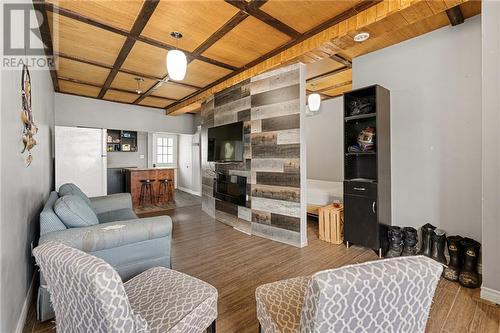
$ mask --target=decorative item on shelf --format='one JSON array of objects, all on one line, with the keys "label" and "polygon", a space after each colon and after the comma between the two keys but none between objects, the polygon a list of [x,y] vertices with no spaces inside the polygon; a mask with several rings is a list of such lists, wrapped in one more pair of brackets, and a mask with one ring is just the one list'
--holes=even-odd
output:
[{"label": "decorative item on shelf", "polygon": [[403,236],[401,228],[398,226],[389,226],[387,235],[389,240],[389,249],[385,257],[388,258],[392,258],[401,256],[403,249]]},{"label": "decorative item on shelf", "polygon": [[417,246],[418,240],[417,231],[415,228],[409,227],[404,227],[403,230],[403,242],[404,242],[402,255],[405,256],[411,256],[416,254],[417,252]]},{"label": "decorative item on shelf", "polygon": [[361,150],[361,151],[365,152],[369,151],[373,151],[375,147],[375,128],[371,127],[366,127],[368,128],[363,129],[358,136],[357,141],[358,144]]},{"label": "decorative item on shelf", "polygon": [[450,258],[448,265],[444,270],[443,275],[445,279],[452,281],[458,281],[463,259],[462,247],[461,242],[463,238],[457,235],[458,236],[449,236],[447,239],[447,245],[448,251]]},{"label": "decorative item on shelf", "polygon": [[446,258],[444,254],[446,243],[446,234],[444,230],[440,229],[435,229],[431,235],[432,246],[431,247],[431,258],[435,260],[444,265],[448,264],[447,263]]},{"label": "decorative item on shelf", "polygon": [[459,275],[459,281],[462,286],[469,288],[476,288],[479,286],[478,261],[479,253],[481,245],[480,243],[470,238],[464,238],[459,242],[463,250],[463,266],[461,271]]},{"label": "decorative item on shelf", "polygon": [[33,137],[37,134],[38,130],[33,118],[31,100],[31,78],[28,66],[23,64],[21,83],[21,87],[22,109],[21,117],[23,124],[23,130],[22,141],[24,146],[21,152],[23,155],[27,150],[28,154],[26,158],[26,163],[28,167],[33,161],[33,156],[31,151],[37,143],[36,139]]},{"label": "decorative item on shelf", "polygon": [[348,148],[348,152],[352,153],[357,152],[370,152],[375,150],[375,128],[371,127],[367,127],[360,132],[357,137],[357,144],[349,146]]},{"label": "decorative item on shelf", "polygon": [[166,65],[168,73],[169,78],[173,80],[179,81],[184,79],[186,74],[187,68],[187,59],[185,54],[181,51],[177,49],[177,45],[179,40],[184,36],[179,32],[174,31],[170,33],[171,37],[176,39],[176,49],[168,51],[166,59]]},{"label": "decorative item on shelf", "polygon": [[366,96],[368,97],[364,97],[356,98],[350,101],[348,105],[350,111],[350,115],[352,116],[368,114],[374,112],[375,98],[374,96]]},{"label": "decorative item on shelf", "polygon": [[434,232],[435,226],[434,226],[429,223],[427,223],[421,227],[422,238],[422,242],[420,250],[418,254],[424,255],[428,257],[432,256],[431,255],[431,237]]}]

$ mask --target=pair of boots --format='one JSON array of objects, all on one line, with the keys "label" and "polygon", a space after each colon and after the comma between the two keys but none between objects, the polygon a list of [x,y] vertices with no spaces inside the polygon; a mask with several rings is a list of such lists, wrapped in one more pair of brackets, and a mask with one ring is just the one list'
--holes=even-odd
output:
[{"label": "pair of boots", "polygon": [[386,258],[400,257],[401,255],[406,256],[415,255],[417,251],[416,246],[418,242],[417,237],[417,230],[410,227],[406,227],[402,229],[397,226],[390,226],[388,231],[389,245],[390,246],[388,251],[386,254]]},{"label": "pair of boots", "polygon": [[422,237],[422,245],[420,249],[419,254],[429,257],[445,265],[447,264],[446,258],[444,253],[445,249],[446,239],[446,233],[442,230],[428,223],[421,227]]},{"label": "pair of boots", "polygon": [[477,288],[479,285],[479,275],[477,269],[479,250],[480,252],[480,243],[470,238],[463,238],[460,236],[450,236],[448,239],[448,250],[450,257],[450,262],[443,272],[443,276],[450,281],[459,281],[462,286],[470,288]]}]

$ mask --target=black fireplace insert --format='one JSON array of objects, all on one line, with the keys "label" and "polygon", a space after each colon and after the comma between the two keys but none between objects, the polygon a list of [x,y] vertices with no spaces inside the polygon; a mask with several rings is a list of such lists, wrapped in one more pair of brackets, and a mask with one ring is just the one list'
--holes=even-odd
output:
[{"label": "black fireplace insert", "polygon": [[214,180],[213,194],[215,198],[242,206],[246,206],[246,190],[247,178],[245,177],[234,175],[228,175],[220,173],[217,173],[216,177]]}]

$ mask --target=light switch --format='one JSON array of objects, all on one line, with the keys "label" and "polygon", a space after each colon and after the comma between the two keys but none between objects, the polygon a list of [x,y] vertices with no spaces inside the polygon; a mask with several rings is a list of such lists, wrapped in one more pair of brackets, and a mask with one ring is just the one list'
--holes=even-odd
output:
[{"label": "light switch", "polygon": [[144,159],[145,157],[145,155],[140,155],[139,157],[140,159]]}]

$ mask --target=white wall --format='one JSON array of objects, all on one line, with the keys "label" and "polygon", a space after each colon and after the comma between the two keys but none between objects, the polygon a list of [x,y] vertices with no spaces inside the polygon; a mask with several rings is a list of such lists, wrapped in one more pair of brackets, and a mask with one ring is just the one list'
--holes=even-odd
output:
[{"label": "white wall", "polygon": [[391,93],[392,202],[393,224],[418,227],[429,222],[445,230],[450,234],[459,234],[481,241],[481,26],[480,17],[476,16],[455,27],[448,26],[424,35],[353,60],[353,86],[357,88],[377,83],[389,89]]},{"label": "white wall", "polygon": [[343,98],[339,97],[322,102],[319,114],[305,118],[305,124],[307,151],[307,179],[343,182]]},{"label": "white wall", "polygon": [[64,94],[56,93],[55,102],[55,121],[56,125],[65,126],[81,126],[88,127],[143,131],[150,132],[165,132],[191,134],[195,132],[194,120],[194,116],[189,114],[178,116],[166,116],[164,110],[153,108],[131,105]]},{"label": "white wall", "polygon": [[482,1],[482,73],[483,77],[482,90],[482,113],[483,119],[482,126],[482,149],[483,153],[482,160],[482,196],[483,200],[482,213],[482,278],[481,297],[500,304],[500,207],[499,203],[500,193],[500,149],[499,140],[500,114],[500,3],[493,1]]},{"label": "white wall", "polygon": [[35,270],[30,247],[31,242],[37,242],[39,233],[39,213],[53,186],[53,165],[52,134],[54,123],[54,96],[51,79],[48,71],[31,70],[32,80],[32,104],[34,119],[40,131],[35,137],[38,143],[33,150],[33,161],[30,167],[26,167],[25,160],[26,155],[21,154],[22,147],[21,136],[22,132],[20,83],[21,79],[21,70],[9,71],[1,70],[1,101],[0,105],[1,115],[0,126],[1,164],[0,177],[1,181],[0,194],[1,209],[0,230],[0,272],[0,332],[16,332],[17,323],[23,324],[21,316],[25,302]]}]

